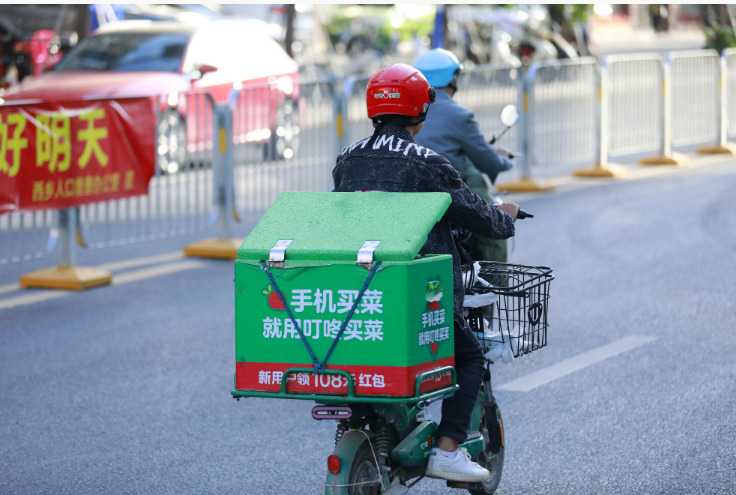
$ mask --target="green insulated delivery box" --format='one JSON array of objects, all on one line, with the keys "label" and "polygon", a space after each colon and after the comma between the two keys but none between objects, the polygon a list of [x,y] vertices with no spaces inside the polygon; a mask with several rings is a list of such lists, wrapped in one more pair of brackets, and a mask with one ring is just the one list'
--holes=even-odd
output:
[{"label": "green insulated delivery box", "polygon": [[[279,392],[284,379],[287,393],[348,394],[348,377],[352,378],[355,396],[414,397],[417,375],[453,364],[453,324],[452,261],[450,255],[417,256],[429,233],[451,202],[447,193],[317,192],[286,192],[281,194],[239,248],[235,269],[236,391]],[[439,372],[425,376],[419,390],[426,392],[453,384],[450,372]],[[313,373],[315,366],[346,373]],[[309,372],[284,372],[293,368],[309,368]]]}]

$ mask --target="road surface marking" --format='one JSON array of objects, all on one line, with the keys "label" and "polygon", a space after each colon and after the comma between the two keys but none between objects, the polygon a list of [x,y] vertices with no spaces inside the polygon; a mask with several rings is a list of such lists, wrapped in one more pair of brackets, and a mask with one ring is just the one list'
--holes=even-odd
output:
[{"label": "road surface marking", "polygon": [[493,388],[499,390],[522,392],[527,392],[540,386],[609,358],[657,340],[657,337],[637,336],[630,336],[619,340],[557,363],[518,379],[517,379]]},{"label": "road surface marking", "polygon": [[[173,263],[156,267],[148,268],[136,271],[127,272],[113,277],[113,285],[119,285],[127,283],[151,278],[205,266],[205,263],[198,261],[184,261],[177,263]],[[41,302],[66,296],[77,293],[77,291],[47,290],[40,292],[34,292],[4,299],[0,299],[0,309],[6,309]]]},{"label": "road surface marking", "polygon": [[164,254],[112,262],[96,266],[95,268],[108,271],[112,271],[119,270],[146,265],[161,263],[182,259],[184,254],[180,251],[169,253]]},{"label": "road surface marking", "polygon": [[8,293],[18,291],[22,288],[20,286],[17,282],[13,284],[9,284],[0,286],[0,294]]},{"label": "road surface marking", "polygon": [[118,285],[141,280],[200,267],[206,266],[205,264],[199,261],[181,261],[183,262],[169,264],[140,270],[132,272],[128,272],[114,276],[112,283],[114,285]]},{"label": "road surface marking", "polygon": [[0,300],[0,309],[4,309],[36,303],[58,298],[69,295],[71,292],[56,290],[45,290],[41,292],[22,295]]},{"label": "road surface marking", "polygon": [[[102,264],[95,267],[102,270],[109,271],[122,270],[130,268],[178,260],[183,258],[183,251],[174,252],[146,257],[136,258]],[[12,284],[0,285],[0,295],[13,292],[18,292],[24,289],[17,283],[10,283]]]}]

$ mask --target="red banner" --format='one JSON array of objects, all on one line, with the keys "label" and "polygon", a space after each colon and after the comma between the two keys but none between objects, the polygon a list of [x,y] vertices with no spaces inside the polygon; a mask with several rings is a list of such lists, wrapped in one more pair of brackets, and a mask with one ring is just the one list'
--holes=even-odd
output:
[{"label": "red banner", "polygon": [[149,181],[155,172],[155,106],[152,98],[136,98],[132,99],[22,104],[0,106],[0,214],[16,210],[30,210],[67,208],[89,203],[147,194]]}]

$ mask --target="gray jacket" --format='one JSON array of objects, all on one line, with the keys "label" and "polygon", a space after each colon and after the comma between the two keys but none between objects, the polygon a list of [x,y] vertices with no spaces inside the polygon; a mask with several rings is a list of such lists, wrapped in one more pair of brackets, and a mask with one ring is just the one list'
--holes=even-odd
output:
[{"label": "gray jacket", "polygon": [[451,254],[453,258],[455,314],[461,316],[464,293],[460,267],[460,259],[451,232],[451,223],[490,238],[503,239],[513,236],[515,232],[513,219],[494,205],[488,203],[470,190],[444,156],[438,154],[428,148],[418,145],[406,129],[395,125],[385,125],[378,129],[373,136],[356,142],[344,149],[338,157],[336,166],[332,173],[336,192],[374,191],[395,192],[445,192],[450,194],[452,201],[442,220],[434,226],[421,250],[420,254]]},{"label": "gray jacket", "polygon": [[422,129],[415,138],[417,143],[430,148],[448,158],[450,162],[460,173],[463,178],[467,159],[480,171],[487,174],[494,183],[499,172],[512,169],[512,163],[507,157],[498,155],[481,133],[475,120],[473,112],[456,102],[445,90],[438,89],[436,101],[429,108],[426,120]]}]

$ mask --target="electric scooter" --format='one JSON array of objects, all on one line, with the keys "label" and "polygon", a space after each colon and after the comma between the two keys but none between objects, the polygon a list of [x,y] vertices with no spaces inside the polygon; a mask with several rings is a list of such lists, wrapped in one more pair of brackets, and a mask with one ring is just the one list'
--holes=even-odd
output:
[{"label": "electric scooter", "polygon": [[[442,283],[452,286],[452,261],[449,255],[416,256],[432,226],[440,219],[451,200],[441,193],[360,193],[283,193],[239,248],[235,266],[236,354],[235,399],[254,397],[311,400],[317,404],[311,411],[315,420],[336,422],[334,450],[328,457],[324,495],[404,495],[425,476],[430,450],[437,445],[437,422],[433,420],[428,407],[459,389],[454,368],[452,291],[442,291]],[[498,355],[520,357],[547,345],[549,287],[554,275],[549,267],[466,260],[463,266],[466,305],[462,316],[477,337],[487,361],[484,379],[473,409],[467,440],[462,445],[475,461],[490,471],[491,477],[482,483],[446,482],[450,487],[467,489],[473,494],[493,495],[502,477],[505,443],[502,415],[492,390],[490,366]],[[416,218],[396,226],[395,211],[411,211]],[[381,260],[374,258],[377,246],[387,245]],[[289,363],[303,363],[307,353],[315,367]],[[362,243],[356,261],[351,247]],[[461,247],[466,236],[458,234],[455,242]],[[338,244],[352,246],[339,252],[334,245]],[[518,219],[532,216],[519,209]],[[306,226],[320,225],[318,233]]]},{"label": "electric scooter", "polygon": [[[405,401],[383,402],[356,402],[345,400],[319,404],[312,409],[312,416],[318,420],[333,420],[337,422],[334,450],[327,460],[328,471],[325,484],[325,495],[397,495],[406,493],[424,477],[430,451],[436,444],[435,436],[438,425],[430,416],[428,405],[450,395],[456,387],[453,374],[453,385],[446,390],[437,391],[431,396],[420,396]],[[549,285],[553,277],[551,268],[487,262],[480,262],[466,272],[466,295],[481,300],[481,305],[475,300],[466,310],[465,319],[476,334],[486,356],[495,346],[505,346],[516,358],[547,345]],[[491,381],[491,359],[487,359],[486,372],[473,411],[468,439],[462,444],[473,460],[490,471],[491,477],[482,483],[447,482],[448,487],[467,489],[473,495],[491,495],[495,492],[501,479],[504,460],[505,441],[502,414],[493,393]],[[417,379],[417,392],[420,383],[429,376],[419,375]],[[440,369],[429,374],[438,376],[447,370]]]}]

